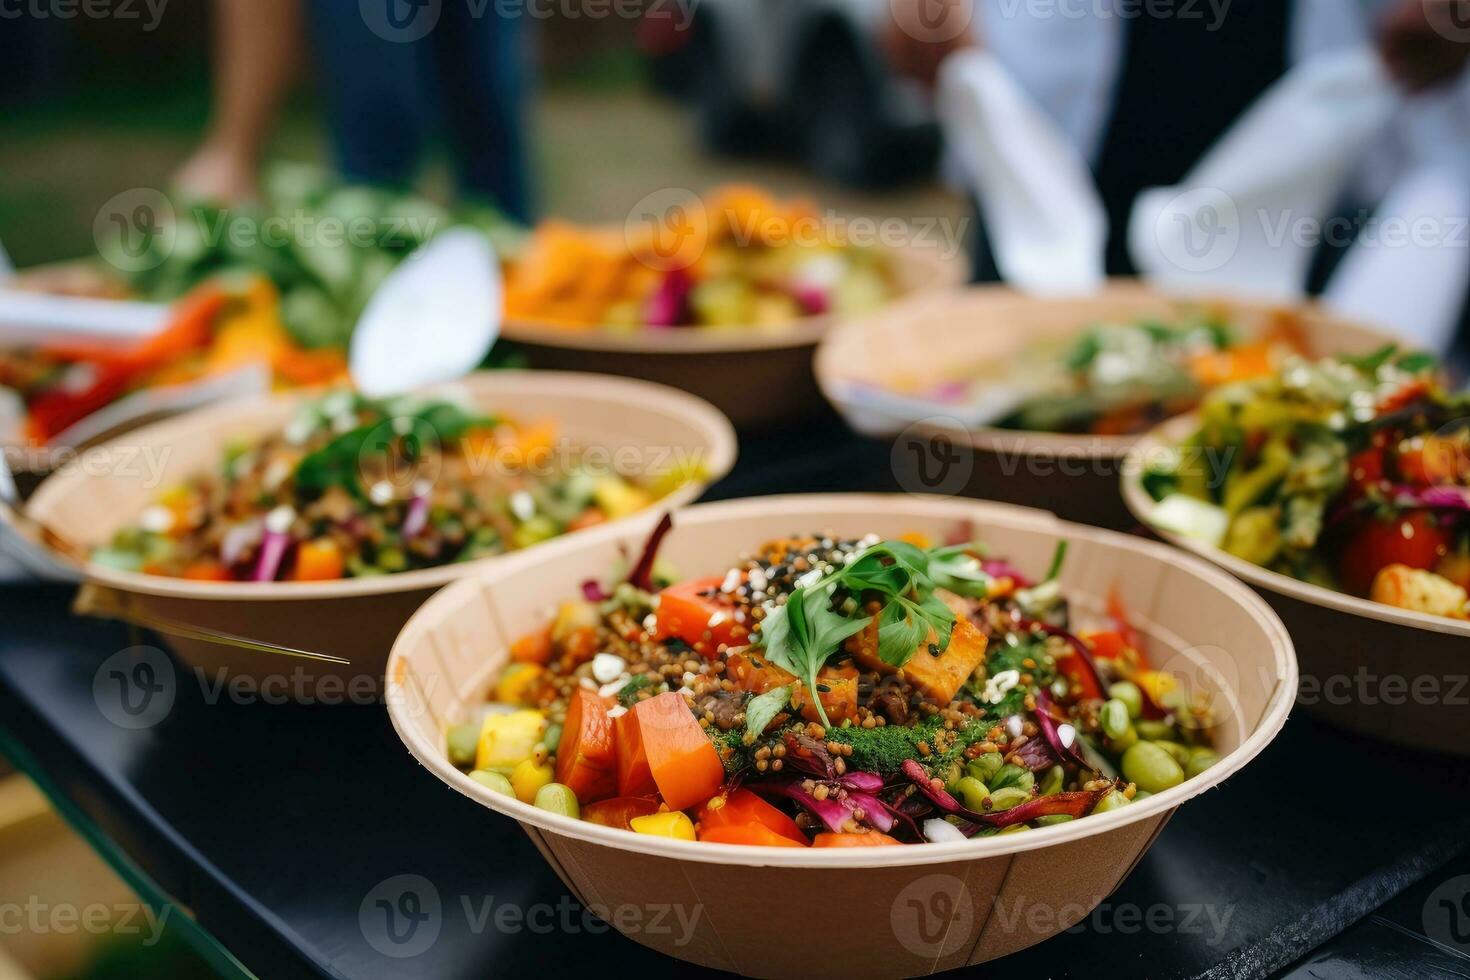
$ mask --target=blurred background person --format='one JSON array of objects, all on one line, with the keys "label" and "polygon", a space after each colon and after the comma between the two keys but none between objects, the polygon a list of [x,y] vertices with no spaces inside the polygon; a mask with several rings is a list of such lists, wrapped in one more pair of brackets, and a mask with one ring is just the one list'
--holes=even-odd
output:
[{"label": "blurred background person", "polygon": [[[338,168],[349,180],[398,185],[414,180],[431,139],[439,136],[448,147],[461,192],[493,199],[508,215],[526,222],[532,214],[526,112],[531,83],[532,41],[522,12],[505,13],[502,6],[455,3],[398,7],[399,0],[369,0],[382,10],[334,0],[298,0],[214,0],[214,103],[208,135],[177,176],[182,187],[203,196],[237,201],[254,195],[260,164],[282,103],[301,71],[304,52],[311,52]],[[302,42],[309,29],[310,46]]]}]

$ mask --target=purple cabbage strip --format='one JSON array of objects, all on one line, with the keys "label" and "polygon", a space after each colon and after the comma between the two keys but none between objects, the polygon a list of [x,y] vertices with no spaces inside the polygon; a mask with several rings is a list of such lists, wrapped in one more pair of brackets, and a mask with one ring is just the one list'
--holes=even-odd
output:
[{"label": "purple cabbage strip", "polygon": [[993,578],[1008,578],[1014,581],[1017,587],[1023,589],[1033,587],[1035,583],[1022,572],[1008,561],[1001,559],[981,561],[981,568],[985,573]]},{"label": "purple cabbage strip", "polygon": [[849,793],[844,802],[862,810],[866,822],[879,832],[886,833],[894,828],[896,818],[892,810],[877,797],[867,793]]},{"label": "purple cabbage strip", "polygon": [[288,533],[272,531],[267,527],[263,537],[257,564],[252,575],[252,580],[256,582],[270,582],[276,579],[291,540]]},{"label": "purple cabbage strip", "polygon": [[1470,488],[1465,488],[1447,485],[1438,485],[1426,487],[1405,486],[1393,487],[1394,501],[1399,507],[1418,507],[1434,509],[1470,511]]},{"label": "purple cabbage strip", "polygon": [[786,765],[810,776],[825,781],[834,781],[837,777],[835,762],[823,743],[803,734],[788,734],[785,739],[788,754],[785,761]]},{"label": "purple cabbage strip", "polygon": [[418,536],[427,527],[430,513],[430,503],[428,494],[423,494],[414,496],[409,505],[401,531],[403,536],[410,539]]},{"label": "purple cabbage strip", "polygon": [[933,805],[948,815],[957,815],[973,822],[985,822],[986,816],[966,808],[954,797],[942,788],[936,788],[932,785],[930,776],[917,761],[910,759],[902,764],[901,771]]},{"label": "purple cabbage strip", "polygon": [[627,581],[644,592],[656,592],[652,578],[652,572],[660,545],[673,526],[672,514],[666,512],[648,539],[638,561],[634,566]]},{"label": "purple cabbage strip", "polygon": [[799,781],[792,780],[784,782],[764,781],[751,783],[749,787],[759,793],[769,793],[787,797],[819,819],[834,833],[844,833],[844,828],[852,817],[852,807],[845,802],[833,796],[821,801],[802,788]]},{"label": "purple cabbage strip", "polygon": [[867,772],[851,772],[842,776],[838,781],[843,788],[852,792],[872,794],[881,791],[884,785],[882,778],[876,774]]},{"label": "purple cabbage strip", "polygon": [[604,601],[610,597],[595,579],[588,579],[582,583],[581,588],[583,594],[586,601],[596,603]]},{"label": "purple cabbage strip", "polygon": [[980,822],[989,827],[1002,828],[1045,816],[1066,815],[1078,819],[1087,816],[1102,798],[1106,791],[1083,791],[1055,794],[1041,797],[1013,808],[985,815]]},{"label": "purple cabbage strip", "polygon": [[1107,691],[1107,686],[1103,680],[1091,651],[1082,640],[1067,630],[1037,620],[1022,620],[1020,625],[1026,629],[1039,630],[1048,635],[1062,638],[1070,645],[1090,673],[1100,691]]},{"label": "purple cabbage strip", "polygon": [[1036,713],[1037,723],[1043,737],[1054,753],[1062,760],[1076,765],[1084,771],[1091,771],[1092,767],[1076,747],[1077,733],[1073,725],[1073,740],[1071,745],[1067,745],[1062,738],[1058,724],[1051,713],[1053,701],[1044,689],[1038,689],[1035,695],[1037,708]]},{"label": "purple cabbage strip", "polygon": [[671,328],[680,326],[689,320],[689,301],[694,283],[686,269],[676,268],[668,272],[655,292],[649,298],[644,309],[644,319],[647,326],[659,328]]},{"label": "purple cabbage strip", "polygon": [[1044,738],[1033,738],[1028,740],[1011,755],[1012,759],[1032,772],[1041,772],[1063,761]]}]

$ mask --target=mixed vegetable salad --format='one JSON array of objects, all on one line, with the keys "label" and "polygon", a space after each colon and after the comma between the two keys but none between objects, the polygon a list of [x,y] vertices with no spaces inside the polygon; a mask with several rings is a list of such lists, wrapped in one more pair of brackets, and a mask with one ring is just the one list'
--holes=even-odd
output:
[{"label": "mixed vegetable salad", "polygon": [[719,577],[682,581],[655,559],[659,541],[671,525],[666,517],[627,578],[611,589],[587,581],[580,599],[563,604],[550,625],[519,640],[480,717],[447,731],[447,753],[474,781],[540,808],[637,833],[718,843],[788,847],[855,847],[946,841],[1027,831],[1112,810],[1178,785],[1218,761],[1209,741],[1211,713],[1148,663],[1143,642],[1115,597],[1105,618],[1090,628],[1078,622],[1057,580],[1066,545],[1040,582],[970,542],[939,547],[922,538],[843,540],[817,533],[772,541]]},{"label": "mixed vegetable salad", "polygon": [[1402,608],[1459,619],[1470,617],[1470,395],[1450,395],[1439,381],[1432,358],[1388,348],[1368,358],[1293,362],[1275,376],[1219,389],[1202,406],[1199,430],[1166,459],[1154,461],[1142,478],[1156,505],[1151,519],[1156,526],[1205,541],[1240,558],[1302,580]]},{"label": "mixed vegetable salad", "polygon": [[1282,312],[1258,341],[1244,342],[1220,316],[1202,315],[1175,323],[1144,321],[1128,324],[1099,324],[1090,328],[1061,350],[1036,348],[1024,355],[1018,370],[1032,376],[1032,393],[1000,426],[1018,430],[1097,435],[1130,435],[1144,433],[1161,421],[1193,410],[1207,391],[1218,385],[1268,374],[1303,346],[1294,317]]},{"label": "mixed vegetable salad", "polygon": [[884,305],[896,292],[883,251],[853,245],[823,223],[812,205],[804,201],[779,201],[754,187],[732,186],[713,192],[701,204],[670,216],[671,225],[601,229],[552,220],[538,227],[507,270],[507,317],[577,329],[780,327],[809,316],[831,313],[858,314]]},{"label": "mixed vegetable salad", "polygon": [[423,569],[502,554],[637,512],[700,475],[676,469],[654,476],[612,472],[610,467],[589,465],[584,452],[560,444],[553,423],[527,423],[486,415],[457,402],[404,397],[380,402],[340,391],[308,404],[281,433],[257,443],[231,446],[218,472],[203,474],[169,490],[92,559],[98,563],[126,570],[205,581],[327,581]]},{"label": "mixed vegetable salad", "polygon": [[192,382],[229,373],[254,363],[268,367],[275,383],[284,387],[329,384],[346,378],[346,359],[339,350],[307,350],[294,340],[281,319],[278,293],[267,280],[256,278],[233,285],[210,283],[198,288],[179,304],[168,328],[143,343],[124,348],[72,344],[0,352],[0,443],[11,445],[44,445],[93,413],[142,389]]}]

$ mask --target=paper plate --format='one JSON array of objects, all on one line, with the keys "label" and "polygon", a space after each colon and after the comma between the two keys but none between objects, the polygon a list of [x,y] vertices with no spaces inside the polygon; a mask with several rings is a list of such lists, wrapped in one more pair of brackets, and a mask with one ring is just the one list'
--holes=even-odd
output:
[{"label": "paper plate", "polygon": [[[1004,287],[981,287],[912,299],[867,317],[839,324],[822,343],[815,364],[821,391],[859,432],[873,436],[947,440],[967,453],[958,471],[969,473],[962,486],[943,486],[944,490],[1048,509],[1068,519],[1121,530],[1133,525],[1117,491],[1122,462],[1137,437],[1071,435],[1009,430],[965,421],[961,407],[891,396],[895,378],[922,391],[1007,362],[1038,341],[1063,341],[1100,322],[1131,322],[1146,318],[1170,319],[1190,310],[1219,310],[1247,331],[1281,309],[1264,304],[1225,300],[1167,298],[1132,281],[1117,281],[1097,296],[1078,299],[1041,299],[1024,296]],[[1367,353],[1397,341],[1388,334],[1337,319],[1314,307],[1299,312],[1308,343],[1320,354]],[[1006,386],[1006,378],[998,376],[994,388]]]},{"label": "paper plate", "polygon": [[[207,643],[172,639],[168,642],[187,663],[253,678],[303,668],[315,676],[367,677],[376,684],[396,633],[422,601],[445,584],[505,558],[494,558],[387,576],[312,583],[195,582],[89,565],[89,579],[108,593],[99,609],[137,613],[348,659],[349,668],[293,660]],[[528,420],[554,419],[569,443],[587,450],[648,450],[651,467],[681,458],[702,460],[704,477],[681,488],[658,506],[660,510],[690,502],[731,469],[736,457],[735,437],[728,421],[709,405],[685,393],[642,382],[615,378],[535,372],[486,372],[454,385],[482,409]],[[164,488],[219,464],[227,445],[279,431],[310,396],[292,394],[222,405],[144,428],[98,448],[114,465],[104,472],[82,466],[70,467],[44,481],[30,502],[30,512],[73,541],[90,546],[107,542],[117,530],[135,521]]]},{"label": "paper plate", "polygon": [[[1286,630],[1253,592],[1207,564],[1156,543],[1060,521],[1050,514],[997,504],[900,496],[815,495],[765,498],[699,506],[680,512],[660,554],[690,577],[721,573],[732,560],[776,536],[817,529],[840,535],[926,533],[941,540],[960,525],[1034,575],[1043,573],[1060,538],[1071,542],[1062,586],[1079,612],[1101,615],[1110,589],[1118,588],[1156,663],[1215,699],[1220,762],[1202,775],[1166,792],[1111,812],[1039,830],[956,843],[836,850],[741,847],[655,838],[558,816],[496,794],[460,772],[448,761],[445,732],[482,704],[515,639],[545,624],[548,606],[578,594],[579,582],[604,577],[623,547],[639,548],[651,521],[594,531],[486,569],[433,597],[408,623],[395,645],[388,665],[387,698],[393,723],[414,757],[453,789],[518,821],[569,888],[592,909],[681,908],[695,924],[690,935],[623,928],[632,939],[684,961],[756,977],[886,977],[923,975],[981,963],[1032,945],[1079,922],[1123,881],[1179,804],[1216,786],[1262,751],[1284,724],[1297,688],[1296,664]],[[782,915],[782,909],[814,909],[813,915]]]},{"label": "paper plate", "polygon": [[[1163,539],[1214,562],[1257,589],[1277,611],[1295,639],[1302,670],[1301,707],[1314,716],[1349,729],[1414,748],[1470,755],[1470,727],[1466,703],[1470,696],[1470,623],[1393,607],[1301,581],[1245,561],[1199,540],[1154,528]],[[1137,521],[1150,526],[1154,502],[1141,483],[1148,462],[1198,429],[1197,418],[1190,416],[1171,421],[1140,441],[1124,464],[1122,496]]]}]

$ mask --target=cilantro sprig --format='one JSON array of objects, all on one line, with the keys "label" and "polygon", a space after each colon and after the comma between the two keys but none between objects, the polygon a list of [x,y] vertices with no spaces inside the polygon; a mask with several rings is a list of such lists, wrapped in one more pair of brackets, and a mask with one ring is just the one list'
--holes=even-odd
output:
[{"label": "cilantro sprig", "polygon": [[[802,680],[808,692],[817,692],[816,675],[848,638],[867,629],[876,616],[865,612],[863,602],[874,598],[882,604],[877,614],[879,659],[901,669],[930,637],[937,653],[949,648],[956,616],[936,593],[941,588],[964,596],[984,597],[991,582],[971,553],[973,546],[952,546],[926,550],[904,541],[887,541],[870,546],[846,564],[793,590],[783,605],[769,605],[757,639],[768,660]],[[812,696],[824,724],[830,724],[819,697]]]}]

